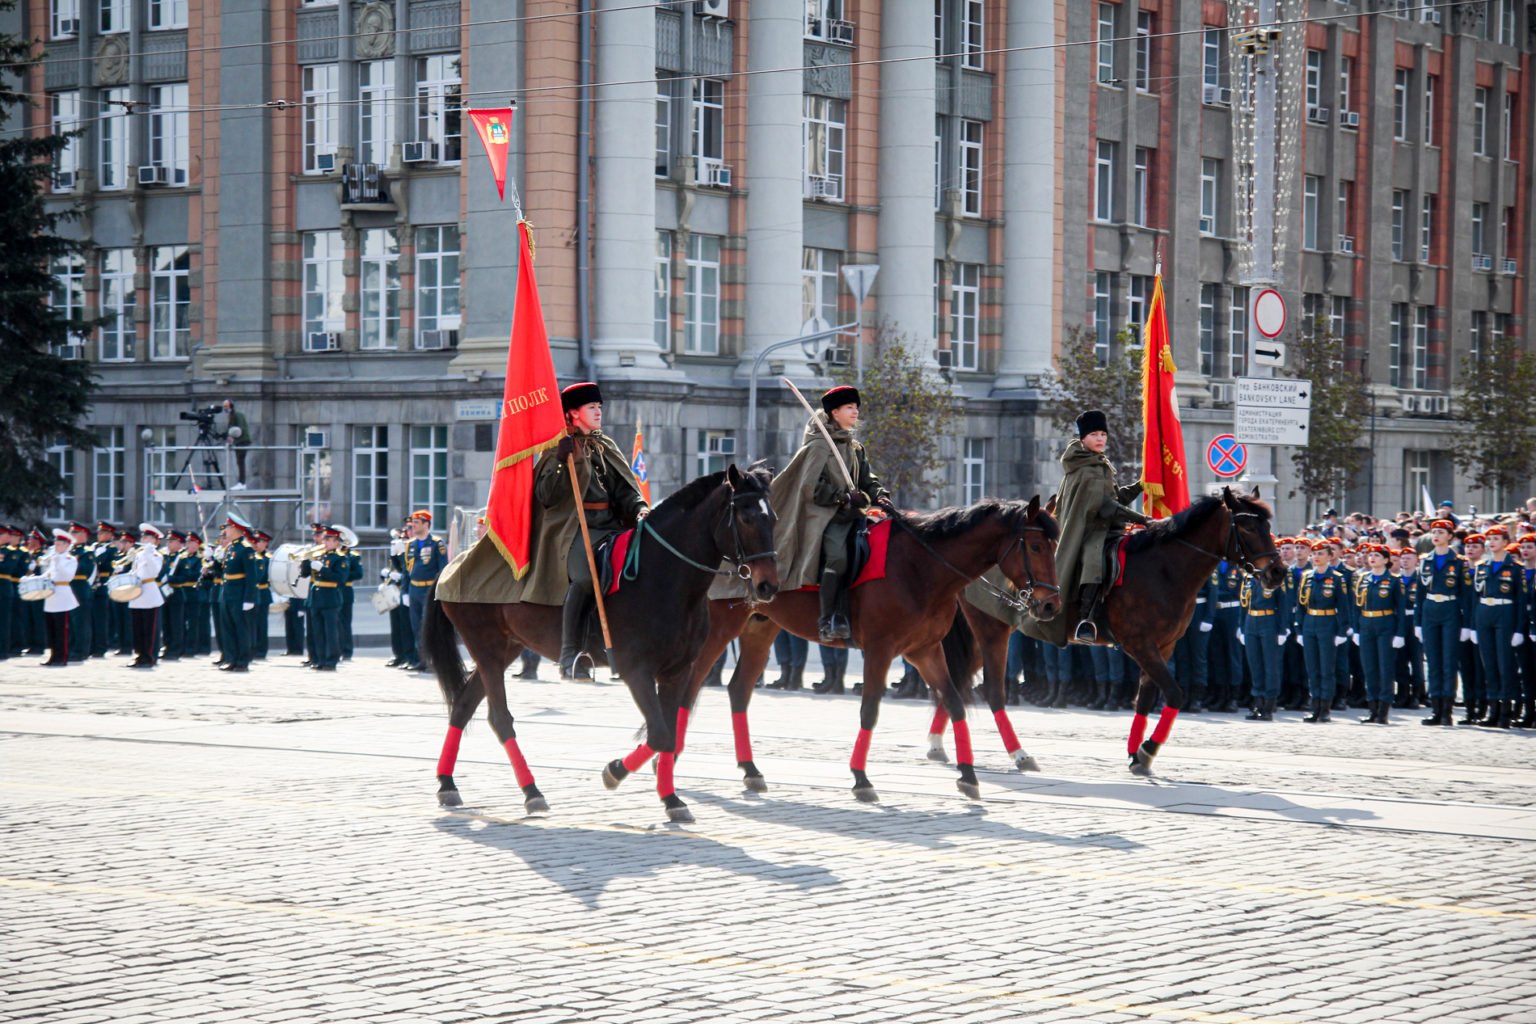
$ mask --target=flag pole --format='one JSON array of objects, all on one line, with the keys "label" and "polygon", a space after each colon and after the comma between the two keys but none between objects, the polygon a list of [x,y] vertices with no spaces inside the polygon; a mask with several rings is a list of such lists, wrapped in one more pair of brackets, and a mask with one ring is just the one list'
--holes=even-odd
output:
[{"label": "flag pole", "polygon": [[585,518],[582,498],[578,481],[573,453],[567,456],[567,464],[578,521],[582,537],[584,550],[591,577],[610,673],[618,675],[613,656],[613,648],[602,590],[589,531]]}]

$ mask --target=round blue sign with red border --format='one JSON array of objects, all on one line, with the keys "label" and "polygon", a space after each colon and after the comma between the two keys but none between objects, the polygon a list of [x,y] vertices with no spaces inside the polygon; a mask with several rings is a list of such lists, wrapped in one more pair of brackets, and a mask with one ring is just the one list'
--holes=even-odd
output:
[{"label": "round blue sign with red border", "polygon": [[1219,477],[1232,477],[1240,475],[1245,469],[1248,456],[1247,447],[1230,434],[1222,434],[1213,439],[1207,450],[1207,463],[1212,472]]}]

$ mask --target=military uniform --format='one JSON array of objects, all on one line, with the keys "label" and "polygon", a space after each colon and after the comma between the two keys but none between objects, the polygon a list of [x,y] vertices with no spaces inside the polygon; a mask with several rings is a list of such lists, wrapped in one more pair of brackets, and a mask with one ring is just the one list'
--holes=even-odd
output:
[{"label": "military uniform", "polygon": [[[1388,713],[1392,700],[1396,650],[1405,646],[1407,631],[1407,598],[1402,579],[1384,568],[1380,573],[1364,570],[1358,572],[1353,583],[1353,594],[1358,625],[1356,632],[1364,676],[1366,699],[1372,713],[1363,721],[1369,724],[1388,724]],[[1385,549],[1378,546],[1380,555],[1386,555]]]},{"label": "military uniform", "polygon": [[1484,724],[1508,728],[1511,716],[1510,703],[1518,698],[1515,647],[1523,643],[1526,614],[1523,590],[1523,569],[1507,553],[1495,561],[1491,555],[1473,568],[1473,587],[1477,597],[1476,624],[1477,642],[1481,654],[1489,712]]},{"label": "military uniform", "polygon": [[1213,633],[1210,648],[1210,685],[1213,701],[1219,701],[1222,709],[1236,710],[1236,701],[1243,697],[1244,651],[1237,638],[1244,619],[1241,597],[1243,575],[1238,566],[1224,560],[1219,562],[1209,581],[1214,585]]},{"label": "military uniform", "polygon": [[382,579],[397,586],[401,593],[401,602],[389,612],[390,638],[392,657],[385,667],[412,667],[420,661],[415,636],[412,608],[417,602],[409,599],[408,594],[411,588],[406,560],[406,540],[401,536],[393,535],[386,566],[381,573]]},{"label": "military uniform", "polygon": [[[178,583],[178,578],[184,579],[183,563],[196,560],[191,558],[183,547],[173,552],[168,551],[165,556],[159,581],[168,592],[162,614],[163,661],[179,660],[185,653],[186,604],[190,587],[195,586],[195,581]],[[173,530],[169,536],[179,542],[185,543],[185,535]]]},{"label": "military uniform", "polygon": [[[408,596],[408,612],[410,632],[410,644],[413,655],[407,666],[412,670],[422,670],[419,653],[421,649],[421,633],[427,602],[427,596],[446,564],[446,550],[441,541],[429,534],[425,537],[412,537],[407,541],[403,558],[406,569],[404,591]],[[431,513],[426,510],[416,510],[410,520],[431,523]],[[582,569],[586,569],[584,553],[580,560]],[[593,543],[598,543],[598,538],[594,530]],[[589,483],[588,494],[594,493]],[[565,493],[569,496],[568,484]]]},{"label": "military uniform", "polygon": [[[823,532],[821,540],[820,619],[820,637],[823,642],[846,640],[851,634],[847,598],[850,537],[863,516],[858,500],[851,497],[848,483],[832,459],[828,459],[813,488],[812,500],[816,505],[833,509],[830,521]],[[862,496],[862,504],[874,503],[888,494],[870,466],[864,447],[848,432],[831,420],[831,413],[844,405],[859,403],[859,394],[855,388],[843,386],[830,389],[821,399],[829,434],[853,481],[853,491]],[[826,441],[818,431],[805,443],[825,445]]]},{"label": "military uniform", "polygon": [[1255,578],[1244,578],[1238,595],[1243,614],[1242,629],[1245,656],[1252,682],[1253,711],[1246,717],[1250,720],[1272,721],[1280,695],[1283,651],[1292,623],[1291,592],[1287,581],[1274,590],[1265,589]]},{"label": "military uniform", "polygon": [[342,603],[338,621],[338,641],[342,660],[349,660],[353,657],[354,645],[353,611],[355,604],[355,582],[363,578],[363,568],[361,556],[350,548],[342,548],[341,552],[347,563],[347,577],[342,582],[340,589]]},{"label": "military uniform", "polygon": [[[45,614],[42,601],[19,602],[22,609],[22,633],[19,643],[13,638],[13,651],[19,646],[22,654],[41,654],[47,649],[47,631]],[[41,572],[39,560],[46,551],[47,537],[38,529],[34,528],[28,536],[23,546],[24,568],[23,576]]]},{"label": "military uniform", "polygon": [[[1209,711],[1223,711],[1223,703],[1217,691],[1207,692],[1209,671],[1207,663],[1211,635],[1214,625],[1216,594],[1215,577],[1213,573],[1196,594],[1194,611],[1184,633],[1177,642],[1174,651],[1174,665],[1178,681],[1188,696],[1183,711],[1187,713],[1201,711],[1201,701],[1210,698]],[[1108,706],[1108,687],[1102,695],[1096,695],[1095,710]]]},{"label": "military uniform", "polygon": [[255,553],[247,538],[253,528],[249,523],[232,513],[225,522],[240,529],[242,536],[227,545],[220,564],[218,606],[220,644],[227,670],[233,672],[248,672],[252,653],[247,604],[254,608],[256,598],[254,573]]},{"label": "military uniform", "polygon": [[[254,607],[247,613],[252,660],[266,660],[269,651],[268,615],[273,602],[270,589],[270,552],[255,549],[254,544],[251,556],[251,575],[255,594]],[[258,540],[270,542],[271,536],[259,531],[255,535]]]},{"label": "military uniform", "polygon": [[[1419,638],[1422,632],[1418,625],[1418,602],[1419,581],[1417,570],[1400,570],[1395,573],[1403,584],[1406,602],[1406,632],[1404,645],[1396,651],[1394,673],[1398,692],[1397,707],[1410,710],[1423,706],[1428,699],[1424,680],[1422,643]],[[1396,557],[1403,557],[1400,550]]]},{"label": "military uniform", "polygon": [[1350,625],[1350,600],[1345,577],[1335,568],[1330,566],[1320,570],[1312,567],[1302,573],[1296,608],[1296,626],[1301,636],[1307,675],[1312,697],[1312,714],[1303,720],[1311,722],[1326,722],[1331,720],[1330,710],[1335,694],[1338,660],[1335,649],[1346,636]]},{"label": "military uniform", "polygon": [[19,528],[7,524],[0,527],[0,534],[6,538],[6,542],[0,546],[0,661],[12,657],[15,642],[20,634],[20,617],[18,584],[29,560],[19,543],[21,532]]},{"label": "military uniform", "polygon": [[[308,600],[308,614],[313,629],[312,668],[321,671],[335,671],[341,656],[340,635],[341,585],[350,577],[350,569],[346,556],[338,549],[332,549],[309,561],[307,565],[311,582]],[[326,535],[340,539],[339,529]]]},{"label": "military uniform", "polygon": [[[83,537],[74,538],[70,553],[75,562],[75,572],[69,584],[78,605],[68,612],[68,649],[70,661],[83,661],[90,657],[94,648],[92,602],[92,586],[96,565],[92,548]],[[71,523],[68,529],[72,536],[77,533],[88,535],[89,531],[83,524]]]},{"label": "military uniform", "polygon": [[[98,541],[89,546],[89,555],[95,571],[91,586],[90,608],[92,641],[88,653],[92,657],[104,657],[119,640],[117,617],[113,614],[112,603],[108,596],[107,584],[115,572],[115,564],[121,555],[115,545],[116,528],[109,523],[99,522],[97,526]],[[115,535],[106,540],[100,539],[103,533]]]},{"label": "military uniform", "polygon": [[1424,724],[1454,725],[1454,703],[1461,637],[1470,619],[1474,594],[1470,567],[1462,556],[1453,550],[1448,549],[1442,556],[1432,550],[1424,555],[1418,568],[1417,609],[1416,623],[1421,635],[1426,664],[1427,688],[1433,715]]}]

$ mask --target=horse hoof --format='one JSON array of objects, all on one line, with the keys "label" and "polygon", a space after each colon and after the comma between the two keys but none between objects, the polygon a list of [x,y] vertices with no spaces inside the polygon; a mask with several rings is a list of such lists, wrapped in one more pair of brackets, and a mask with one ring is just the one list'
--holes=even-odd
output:
[{"label": "horse hoof", "polygon": [[629,773],[620,760],[616,759],[607,764],[602,772],[603,784],[610,791],[617,789],[623,780],[627,777]]},{"label": "horse hoof", "polygon": [[871,786],[857,786],[853,788],[853,794],[858,801],[871,804],[878,803],[879,799],[877,791]]},{"label": "horse hoof", "polygon": [[979,800],[981,797],[981,792],[978,784],[961,780],[957,780],[957,788],[963,795],[972,800]]},{"label": "horse hoof", "polygon": [[537,796],[525,800],[525,812],[530,814],[537,813],[544,813],[549,811],[549,806],[546,799],[542,796]]},{"label": "horse hoof", "polygon": [[459,792],[455,789],[449,790],[440,790],[437,795],[439,805],[442,807],[459,807],[463,806],[463,801]]},{"label": "horse hoof", "polygon": [[676,823],[689,824],[695,822],[695,818],[687,806],[667,807],[667,815],[670,822]]},{"label": "horse hoof", "polygon": [[1150,762],[1142,760],[1140,757],[1132,757],[1128,767],[1130,772],[1135,775],[1143,777],[1149,777],[1153,774]]},{"label": "horse hoof", "polygon": [[746,789],[750,791],[760,793],[767,792],[768,786],[764,776],[760,774],[745,776],[743,781]]},{"label": "horse hoof", "polygon": [[931,747],[927,752],[926,756],[928,760],[943,763],[948,763],[948,757],[946,751],[941,747]]},{"label": "horse hoof", "polygon": [[1014,757],[1016,768],[1022,772],[1040,772],[1041,769],[1037,761],[1030,755],[1021,752]]}]

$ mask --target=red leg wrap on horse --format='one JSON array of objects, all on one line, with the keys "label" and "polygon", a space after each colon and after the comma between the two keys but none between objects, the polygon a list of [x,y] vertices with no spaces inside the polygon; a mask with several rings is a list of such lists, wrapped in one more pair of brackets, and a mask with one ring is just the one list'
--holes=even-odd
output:
[{"label": "red leg wrap on horse", "polygon": [[731,717],[735,743],[735,751],[737,763],[753,761],[747,721],[747,716],[745,712],[733,712]]},{"label": "red leg wrap on horse", "polygon": [[656,772],[656,787],[658,795],[663,798],[673,794],[674,790],[673,769],[676,755],[664,753],[657,757]]},{"label": "red leg wrap on horse", "polygon": [[534,784],[534,778],[522,753],[515,737],[505,741],[504,747],[510,759],[519,787],[525,787]]},{"label": "red leg wrap on horse", "polygon": [[994,719],[1006,751],[1011,754],[1021,746],[1006,710],[1000,709],[994,712]]},{"label": "red leg wrap on horse", "polygon": [[1176,719],[1179,714],[1179,710],[1165,705],[1160,714],[1159,719],[1153,731],[1151,738],[1153,742],[1160,745],[1166,742]]},{"label": "red leg wrap on horse", "polygon": [[1138,713],[1134,715],[1128,739],[1128,753],[1132,755],[1137,753],[1144,738],[1148,724],[1148,719],[1146,715]]},{"label": "red leg wrap on horse", "polygon": [[462,728],[450,726],[447,731],[441,752],[437,768],[437,775],[452,775],[455,767],[463,732]]},{"label": "red leg wrap on horse", "polygon": [[974,764],[974,759],[968,721],[956,719],[953,723],[953,728],[956,753],[956,760],[958,764]]},{"label": "red leg wrap on horse", "polygon": [[674,757],[680,757],[684,750],[684,742],[689,720],[689,710],[684,707],[679,707],[677,714],[676,733]]},{"label": "red leg wrap on horse", "polygon": [[650,759],[653,754],[652,748],[645,744],[642,744],[622,759],[622,763],[626,770],[633,772],[639,769]]},{"label": "red leg wrap on horse", "polygon": [[867,757],[872,741],[872,731],[868,729],[860,729],[850,762],[851,770],[861,771],[865,770]]},{"label": "red leg wrap on horse", "polygon": [[949,721],[948,714],[942,706],[936,709],[929,731],[930,735],[939,735],[943,733]]}]

